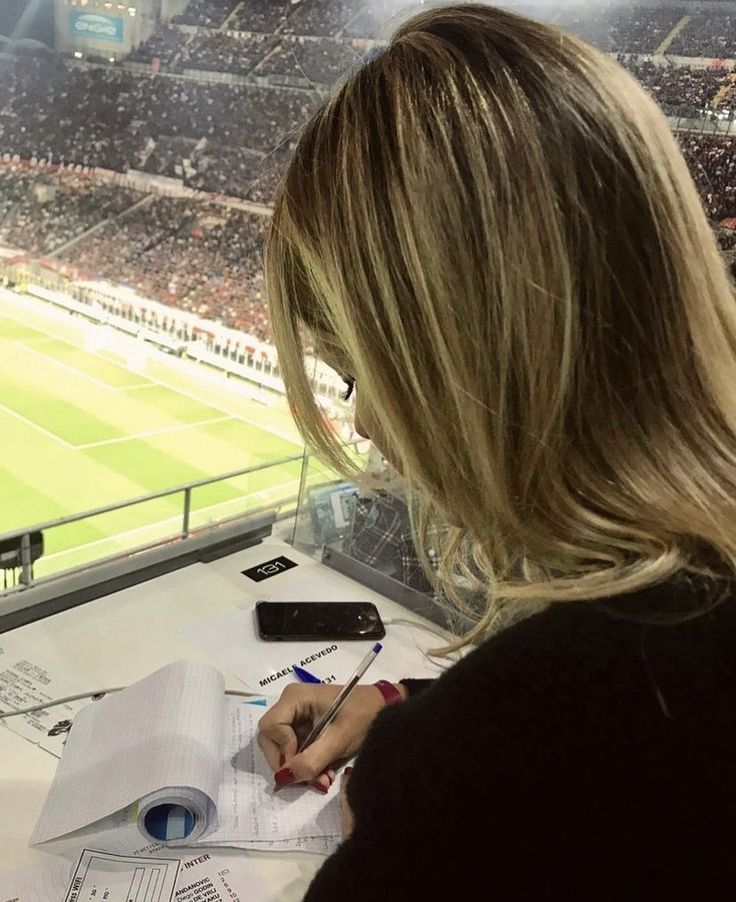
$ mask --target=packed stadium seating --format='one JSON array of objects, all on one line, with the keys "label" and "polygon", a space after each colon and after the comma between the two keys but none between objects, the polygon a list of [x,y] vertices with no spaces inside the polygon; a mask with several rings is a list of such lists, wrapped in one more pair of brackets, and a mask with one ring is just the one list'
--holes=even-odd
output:
[{"label": "packed stadium seating", "polygon": [[681,146],[694,180],[702,197],[706,211],[711,219],[717,221],[736,217],[736,138],[698,134],[682,134],[680,140]]},{"label": "packed stadium seating", "polygon": [[234,36],[213,31],[193,35],[191,40],[182,46],[178,62],[181,68],[195,69],[218,72],[228,72],[238,75],[248,75],[258,62],[265,57],[276,44],[278,39],[271,35]]},{"label": "packed stadium seating", "polygon": [[[163,24],[129,56],[130,63],[160,63],[159,73],[137,66],[95,64],[36,52],[13,53],[0,59],[0,156],[0,242],[39,256],[51,254],[86,274],[132,285],[140,294],[184,308],[265,339],[269,336],[260,258],[267,219],[227,202],[213,203],[212,194],[270,205],[299,129],[330,87],[373,51],[369,37],[386,38],[387,20],[396,24],[405,14],[405,0],[289,0],[194,0],[169,24]],[[718,59],[736,56],[736,3],[723,0],[723,10],[661,6],[530,5],[517,0],[517,11],[551,21],[614,54],[669,115],[691,119],[725,118],[735,102],[731,65],[707,67],[651,61],[647,56],[668,44],[667,53]],[[726,227],[736,223],[736,138],[682,131],[679,141],[724,252],[736,256],[736,232]],[[169,198],[85,174],[36,169],[7,160],[8,156],[124,172],[134,170],[174,179],[204,196]],[[23,0],[9,0],[0,7],[0,36],[16,25]]]},{"label": "packed stadium seating", "polygon": [[[201,316],[244,331],[265,340],[268,336],[261,257],[266,219],[261,216],[195,202],[157,199],[146,207],[132,213],[133,223],[116,222],[100,240],[102,253],[117,255],[130,246],[131,250],[123,266],[130,283],[141,293],[194,312]],[[78,253],[68,258],[82,268],[90,268],[87,246],[81,245]],[[144,231],[148,239],[142,248],[137,237]],[[119,270],[121,266],[113,259],[111,265]],[[147,228],[150,221],[154,222],[153,233]]]},{"label": "packed stadium seating", "polygon": [[719,58],[734,58],[736,54],[736,15],[709,10],[692,16],[682,31],[669,47],[669,53],[691,56]]},{"label": "packed stadium seating", "polygon": [[619,60],[649,92],[667,114],[685,116],[693,115],[709,106],[720,90],[730,85],[730,71],[721,69],[695,68],[690,66],[658,65],[649,60],[640,60],[637,55],[627,56],[619,53]]},{"label": "packed stadium seating", "polygon": [[184,12],[174,17],[172,21],[176,24],[180,24],[218,28],[224,23],[237,5],[238,0],[191,0]]}]

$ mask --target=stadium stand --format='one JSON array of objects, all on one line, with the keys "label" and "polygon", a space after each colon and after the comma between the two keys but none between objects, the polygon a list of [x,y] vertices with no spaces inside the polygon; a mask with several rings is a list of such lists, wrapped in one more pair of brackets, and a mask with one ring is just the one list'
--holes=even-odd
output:
[{"label": "stadium stand", "polygon": [[714,222],[736,217],[736,138],[725,136],[711,136],[700,134],[681,134],[680,143],[692,175],[701,195],[707,213]]},{"label": "stadium stand", "polygon": [[273,0],[244,0],[236,9],[228,23],[230,30],[257,32],[272,34],[280,30],[292,8],[288,5],[273,2]]},{"label": "stadium stand", "polygon": [[[267,341],[269,335],[261,257],[267,218],[240,207],[226,197],[266,206],[271,204],[298,131],[325,91],[373,51],[370,37],[385,37],[386,21],[403,17],[404,0],[302,0],[298,3],[269,0],[194,0],[169,24],[162,24],[129,58],[131,63],[161,62],[159,75],[123,65],[95,65],[42,53],[5,55],[0,62],[0,242],[36,255],[49,255],[87,276],[129,285],[142,295],[193,312]],[[724,120],[734,100],[731,68],[666,64],[646,58],[670,39],[669,53],[720,58],[736,54],[736,3],[717,11],[697,9],[683,26],[684,6],[542,6],[538,4],[514,7],[523,13],[554,22],[615,54],[670,116]],[[736,254],[736,175],[736,137],[680,132],[680,143],[724,252]],[[136,170],[173,180],[201,196],[163,197],[138,183],[121,185],[110,179],[110,172],[126,173]],[[0,33],[18,21],[19,0],[0,5]],[[60,171],[47,164],[33,169],[20,160],[104,169],[108,174]]]},{"label": "stadium stand", "polygon": [[239,36],[213,31],[205,31],[194,36],[191,41],[182,47],[179,59],[179,66],[186,69],[197,69],[206,71],[227,72],[239,75],[248,75],[257,63],[266,57],[279,40],[275,36],[258,34],[243,36]]},{"label": "stadium stand", "polygon": [[149,63],[155,58],[159,59],[162,65],[170,65],[176,55],[186,43],[188,36],[179,29],[169,26],[161,26],[150,38],[139,45],[130,55],[128,59],[133,62]]},{"label": "stadium stand", "polygon": [[184,12],[171,19],[174,24],[211,27],[219,28],[227,19],[237,5],[238,0],[192,0]]},{"label": "stadium stand", "polygon": [[329,38],[313,39],[299,36],[294,38],[284,38],[266,60],[257,67],[257,74],[271,76],[286,76],[293,79],[304,79],[308,83],[330,86],[351,71],[360,61],[360,56],[350,43],[338,43]]},{"label": "stadium stand", "polygon": [[736,54],[736,15],[709,10],[692,16],[668,49],[668,53],[688,56],[722,58],[733,58]]},{"label": "stadium stand", "polygon": [[687,116],[709,107],[720,90],[730,85],[730,71],[721,69],[695,68],[690,66],[658,65],[649,60],[641,60],[636,56],[630,57],[620,54],[619,60],[649,92],[667,114],[674,115]]}]

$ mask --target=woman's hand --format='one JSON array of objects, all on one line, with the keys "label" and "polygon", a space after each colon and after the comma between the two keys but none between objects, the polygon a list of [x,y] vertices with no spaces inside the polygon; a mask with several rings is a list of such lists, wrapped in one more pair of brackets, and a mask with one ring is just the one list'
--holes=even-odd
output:
[{"label": "woman's hand", "polygon": [[[386,705],[380,690],[373,686],[356,686],[332,722],[326,727],[321,736],[302,753],[297,754],[297,746],[307,735],[336,698],[342,687],[332,684],[294,684],[287,685],[277,703],[268,709],[259,722],[258,742],[272,768],[276,773],[276,784],[280,787],[288,784],[308,782],[325,793],[335,778],[333,765],[356,754],[374,718]],[[406,695],[404,686],[398,686],[399,691]]]}]

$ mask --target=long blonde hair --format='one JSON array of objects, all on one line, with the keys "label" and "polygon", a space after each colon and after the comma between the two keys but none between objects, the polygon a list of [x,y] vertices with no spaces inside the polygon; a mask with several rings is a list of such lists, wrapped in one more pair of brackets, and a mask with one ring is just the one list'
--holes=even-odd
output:
[{"label": "long blonde hair", "polygon": [[707,571],[714,560],[730,576],[736,564],[736,310],[730,282],[686,165],[661,111],[629,74],[610,58],[569,33],[504,10],[478,4],[459,4],[424,11],[399,26],[386,49],[345,80],[305,127],[276,200],[266,252],[266,277],[274,337],[289,401],[307,445],[346,476],[355,476],[355,466],[322,421],[303,365],[304,332],[341,352],[411,486],[424,500],[414,526],[423,552],[433,522],[452,522],[439,574],[451,600],[463,604],[453,588],[453,574],[474,575],[489,599],[464,643],[484,636],[498,607],[520,600],[542,602],[599,598],[643,588],[683,570]]}]

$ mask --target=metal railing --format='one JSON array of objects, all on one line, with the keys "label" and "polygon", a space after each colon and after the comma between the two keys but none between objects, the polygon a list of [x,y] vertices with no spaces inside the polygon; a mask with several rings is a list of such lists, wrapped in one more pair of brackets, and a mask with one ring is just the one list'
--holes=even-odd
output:
[{"label": "metal railing", "polygon": [[[0,534],[0,546],[19,540],[20,584],[27,587],[39,580],[34,580],[31,536],[36,533],[88,519],[96,516],[139,505],[159,499],[182,494],[181,528],[165,537],[160,539],[159,543],[185,539],[191,536],[192,493],[195,489],[249,475],[260,471],[298,462],[306,463],[308,455],[303,453],[274,461],[270,461],[216,476],[202,479],[89,510],[41,522],[15,530]],[[295,476],[294,480],[295,486],[301,483],[300,477]],[[275,502],[269,506],[274,507],[283,502]],[[0,568],[4,567],[0,557]],[[303,474],[306,467],[302,467]]]}]

